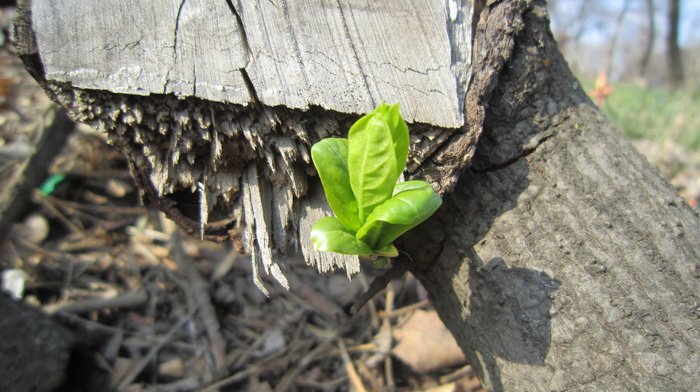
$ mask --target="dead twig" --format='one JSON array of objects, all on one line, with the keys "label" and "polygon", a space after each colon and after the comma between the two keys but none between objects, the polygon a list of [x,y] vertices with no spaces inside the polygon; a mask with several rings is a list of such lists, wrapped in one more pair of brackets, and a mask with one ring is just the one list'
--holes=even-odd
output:
[{"label": "dead twig", "polygon": [[[390,318],[384,318],[383,324],[382,326],[386,325],[386,328],[389,336],[387,340],[386,346],[381,348],[386,350],[386,355],[384,359],[385,377],[385,384],[389,392],[393,392],[395,389],[395,383],[393,375],[392,364],[390,355],[392,342],[391,323]],[[388,284],[387,287],[385,310],[387,314],[390,314],[393,310],[395,294],[392,285]]]},{"label": "dead twig", "polygon": [[417,302],[407,306],[394,310],[390,311],[386,310],[382,312],[379,312],[379,316],[384,318],[394,318],[414,311],[418,309],[429,307],[432,303],[428,300],[422,300],[424,301]]},{"label": "dead twig", "polygon": [[[295,347],[288,345],[285,349],[271,355],[263,359],[244,370],[211,384],[208,386],[198,391],[199,392],[213,392],[234,383],[244,380],[252,375],[265,372],[269,367],[283,358],[290,352],[296,349],[299,345]],[[259,346],[262,342],[261,338],[242,356],[248,361],[249,361],[255,346]],[[337,335],[336,333],[330,341],[331,342]],[[302,366],[303,358],[298,366]],[[306,362],[303,367],[309,366]],[[324,348],[324,351],[327,347],[327,344]],[[316,358],[319,354],[314,355]],[[320,347],[319,345],[314,351]]]},{"label": "dead twig", "polygon": [[193,376],[176,381],[171,383],[163,384],[159,384],[149,388],[143,389],[142,392],[187,392],[195,390],[197,388],[201,387],[201,377]]},{"label": "dead twig", "polygon": [[71,220],[56,206],[52,203],[47,200],[38,190],[34,190],[32,194],[32,201],[40,205],[46,209],[49,214],[59,220],[75,235],[80,238],[80,237],[84,236],[84,227],[79,227],[76,223]]},{"label": "dead twig", "polygon": [[368,289],[357,298],[350,311],[351,314],[355,314],[370,300],[388,285],[393,279],[401,277],[410,269],[406,263],[397,263],[384,273],[373,280]]},{"label": "dead twig", "polygon": [[305,284],[294,271],[290,269],[289,271],[285,272],[291,287],[295,288],[289,293],[292,295],[297,295],[309,302],[308,303],[300,302],[304,306],[314,311],[322,313],[331,321],[341,323],[347,320],[347,315],[345,312],[337,303],[330,300],[324,295],[313,289],[311,285]]},{"label": "dead twig", "polygon": [[234,374],[233,375],[214,383],[204,388],[199,390],[198,392],[212,392],[217,391],[221,388],[231,384],[245,379],[251,375],[261,372],[260,366],[254,365],[244,370]]},{"label": "dead twig", "polygon": [[221,334],[220,329],[220,325],[214,307],[211,302],[208,282],[203,279],[198,270],[194,267],[193,262],[185,252],[182,246],[182,236],[179,230],[174,230],[171,234],[171,253],[172,257],[188,280],[190,287],[198,309],[200,310],[200,319],[203,322],[209,338],[210,350],[214,358],[215,366],[215,370],[218,372],[222,370],[226,361],[225,351],[226,343]]},{"label": "dead twig", "polygon": [[147,209],[143,207],[130,207],[112,206],[98,205],[79,203],[61,199],[50,195],[42,195],[45,199],[55,205],[71,209],[71,211],[80,211],[100,213],[123,216],[126,215],[134,215],[138,216],[143,215],[147,212]]},{"label": "dead twig", "polygon": [[[124,208],[128,213],[120,214],[119,207],[113,206],[97,206],[85,205],[56,198],[49,195],[45,195],[37,190],[33,194],[33,199],[36,203],[41,204],[45,207],[51,209],[56,215],[61,211],[65,211],[70,217],[79,217],[108,229],[113,229],[131,224],[132,220],[128,219],[124,219],[117,221],[112,221],[101,218],[91,214],[98,212],[120,216],[125,215],[134,215],[134,208]],[[92,207],[101,211],[91,211]]]},{"label": "dead twig", "polygon": [[191,320],[192,316],[196,313],[197,309],[196,308],[188,310],[190,311],[184,316],[154,345],[151,348],[146,355],[132,365],[122,379],[117,385],[116,391],[122,391],[127,388],[148,364],[162,347],[171,339],[178,330],[184,326],[187,322]]},{"label": "dead twig", "polygon": [[356,371],[351,359],[346,348],[342,337],[338,337],[338,347],[342,358],[343,358],[348,376],[352,384],[358,392],[367,392],[363,384],[361,379]]},{"label": "dead twig", "polygon": [[46,177],[48,169],[54,157],[61,152],[69,136],[75,128],[75,124],[68,116],[64,110],[53,106],[54,117],[52,123],[43,131],[34,153],[25,166],[21,174],[17,176],[8,184],[3,184],[3,188],[0,192],[0,240],[5,239],[10,230],[12,224],[22,216],[30,202],[28,197],[33,189],[39,187]]},{"label": "dead twig", "polygon": [[[373,337],[372,342],[375,347],[375,353],[364,361],[368,367],[374,367],[383,361],[386,361],[391,351],[392,339],[391,320],[385,317],[381,319],[381,324],[378,331]],[[393,307],[394,297],[394,292],[391,285],[387,285],[385,309],[390,311]]]},{"label": "dead twig", "polygon": [[134,307],[140,306],[146,303],[149,297],[146,291],[142,290],[127,293],[110,298],[95,298],[66,304],[60,303],[47,305],[42,308],[49,314],[53,314],[57,312],[68,313],[83,313],[105,309],[112,309]]},{"label": "dead twig", "polygon": [[464,377],[476,377],[475,373],[471,365],[466,365],[449,374],[440,377],[440,383],[444,384],[456,381]]},{"label": "dead twig", "polygon": [[305,369],[320,355],[327,350],[331,348],[332,342],[339,336],[339,332],[337,331],[332,333],[329,337],[318,346],[303,357],[299,362],[296,367],[287,373],[285,375],[275,389],[274,392],[282,392],[286,391],[291,387],[292,383],[301,372]]}]

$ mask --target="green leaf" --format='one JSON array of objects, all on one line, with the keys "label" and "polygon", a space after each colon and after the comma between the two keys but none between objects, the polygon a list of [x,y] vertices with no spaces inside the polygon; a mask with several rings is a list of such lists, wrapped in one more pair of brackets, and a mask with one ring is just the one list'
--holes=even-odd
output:
[{"label": "green leaf", "polygon": [[382,102],[372,113],[361,118],[351,127],[347,139],[325,139],[312,147],[312,157],[324,187],[327,199],[336,216],[321,219],[312,227],[311,238],[314,248],[324,251],[363,256],[380,264],[386,264],[386,257],[398,256],[398,252],[391,242],[426,219],[435,212],[442,202],[429,184],[421,181],[410,181],[400,184],[395,183],[405,168],[410,141],[407,125],[401,116],[398,104],[390,106]]},{"label": "green leaf", "polygon": [[379,257],[373,261],[373,264],[375,268],[380,269],[385,268],[388,264],[389,261],[387,257]]},{"label": "green leaf", "polygon": [[372,113],[378,113],[382,115],[389,126],[392,134],[392,140],[397,163],[395,175],[398,178],[404,170],[405,168],[409,147],[409,133],[408,128],[400,113],[400,108],[398,103],[391,106],[387,105],[384,102],[376,108]]},{"label": "green leaf", "polygon": [[433,190],[430,184],[424,181],[417,181],[408,181],[401,183],[396,184],[392,196],[394,196],[401,192],[412,190],[428,190],[432,191]]},{"label": "green leaf", "polygon": [[363,242],[357,239],[354,232],[347,229],[337,218],[331,217],[327,217],[320,220],[312,227],[311,234],[311,240],[314,247],[318,250],[353,255],[373,255],[372,249]]},{"label": "green leaf", "polygon": [[374,250],[375,254],[381,256],[394,257],[398,256],[398,251],[393,244],[389,244],[387,245],[382,247]]},{"label": "green leaf", "polygon": [[348,139],[328,138],[314,144],[311,150],[312,159],[321,180],[329,204],[336,216],[345,227],[354,232],[358,230],[361,225],[358,213],[358,206],[350,184],[350,178],[348,170]]},{"label": "green leaf", "polygon": [[350,129],[348,139],[349,148],[348,165],[350,176],[350,183],[358,205],[360,223],[362,224],[375,208],[391,197],[398,176],[396,175],[397,159],[394,148],[392,132],[389,125],[380,113],[372,113],[357,121]]},{"label": "green leaf", "polygon": [[429,184],[421,185],[416,181],[412,181],[402,186],[408,189],[398,192],[395,196],[376,208],[368,218],[366,222],[357,232],[356,237],[374,249],[380,248],[391,243],[402,234],[419,224],[430,216],[438,209],[442,202],[441,198],[433,191]]}]

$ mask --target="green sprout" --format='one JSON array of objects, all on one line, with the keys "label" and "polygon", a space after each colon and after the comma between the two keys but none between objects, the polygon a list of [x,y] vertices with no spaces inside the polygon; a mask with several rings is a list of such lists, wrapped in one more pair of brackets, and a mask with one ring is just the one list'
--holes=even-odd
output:
[{"label": "green sprout", "polygon": [[39,188],[39,191],[44,195],[49,195],[54,192],[57,185],[65,180],[66,176],[63,174],[53,174],[44,181]]},{"label": "green sprout", "polygon": [[392,106],[382,103],[371,113],[359,119],[349,130],[348,139],[338,138],[326,138],[315,144],[311,150],[313,162],[318,172],[329,204],[336,216],[323,218],[314,225],[311,231],[311,240],[317,250],[358,256],[375,262],[375,266],[382,267],[388,263],[386,257],[394,257],[399,254],[392,242],[407,231],[418,225],[432,215],[443,202],[428,182],[418,181],[397,182],[405,167],[409,146],[409,129],[400,114],[398,103]]}]

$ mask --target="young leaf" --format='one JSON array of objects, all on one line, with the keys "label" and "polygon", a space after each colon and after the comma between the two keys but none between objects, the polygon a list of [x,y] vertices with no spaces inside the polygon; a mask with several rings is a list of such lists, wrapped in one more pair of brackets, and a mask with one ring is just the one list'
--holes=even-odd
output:
[{"label": "young leaf", "polygon": [[346,228],[337,218],[331,217],[327,217],[320,220],[312,227],[311,234],[311,240],[314,247],[318,250],[353,255],[364,255],[368,256],[373,254],[372,249],[368,247],[365,243],[357,239],[354,233]]},{"label": "young leaf", "polygon": [[432,191],[433,190],[430,184],[424,181],[419,181],[415,180],[413,181],[408,181],[396,184],[393,193],[392,197],[402,192],[410,190],[428,190]]},{"label": "young leaf", "polygon": [[357,121],[349,130],[348,143],[349,147],[348,166],[350,177],[350,183],[358,205],[360,223],[364,223],[369,214],[379,205],[391,197],[398,176],[396,175],[397,159],[393,143],[393,138],[391,130],[383,115],[378,113],[372,113]]},{"label": "young leaf", "polygon": [[380,269],[381,269],[387,266],[389,261],[387,257],[386,257],[381,256],[374,260],[373,264],[375,268]]},{"label": "young leaf", "polygon": [[348,170],[348,139],[328,138],[314,144],[311,150],[312,159],[321,180],[329,204],[338,219],[344,227],[354,232],[358,230],[361,225],[358,213],[358,205],[350,185],[350,178]]},{"label": "young leaf", "polygon": [[387,245],[382,247],[374,250],[375,254],[381,256],[394,257],[398,256],[398,251],[393,244],[389,244]]},{"label": "young leaf", "polygon": [[395,174],[397,178],[399,177],[405,168],[409,147],[409,133],[407,125],[400,114],[400,108],[398,103],[391,106],[383,103],[372,112],[382,114],[388,125],[391,131],[397,165]]},{"label": "young leaf", "polygon": [[405,167],[410,142],[407,125],[401,116],[398,104],[390,106],[383,103],[371,113],[358,120],[351,128],[347,139],[325,139],[312,148],[312,157],[324,187],[327,198],[337,218],[323,218],[314,225],[311,234],[312,243],[317,250],[363,256],[382,265],[387,263],[386,257],[396,257],[399,253],[392,243],[396,238],[425,220],[437,210],[442,201],[429,184],[421,181],[413,181],[395,184]]},{"label": "young leaf", "polygon": [[419,189],[409,189],[398,193],[392,198],[376,208],[368,218],[365,224],[358,230],[356,237],[374,249],[390,244],[397,238],[429,217],[438,209],[442,202],[441,198],[437,195],[427,183],[421,187],[417,187],[417,182],[412,181],[406,187],[415,186]]}]

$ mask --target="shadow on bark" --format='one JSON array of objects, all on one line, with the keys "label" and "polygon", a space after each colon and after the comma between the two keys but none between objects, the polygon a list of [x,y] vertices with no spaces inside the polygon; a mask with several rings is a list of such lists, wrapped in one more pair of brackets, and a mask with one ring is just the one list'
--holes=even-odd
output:
[{"label": "shadow on bark", "polygon": [[530,168],[525,157],[493,169],[478,172],[471,168],[463,175],[453,193],[445,197],[444,204],[435,216],[403,242],[409,254],[418,255],[417,260],[434,260],[435,264],[415,268],[414,272],[426,287],[440,316],[456,338],[470,363],[482,380],[487,379],[492,391],[503,391],[497,359],[542,367],[551,345],[551,295],[560,285],[559,281],[538,270],[517,267],[519,255],[510,253],[505,247],[498,257],[482,260],[478,250],[488,241],[498,241],[507,237],[509,233],[490,233],[494,221],[512,209],[521,208],[528,203],[525,193],[529,185],[527,178]]},{"label": "shadow on bark", "polygon": [[[526,268],[508,267],[502,258],[497,257],[480,267],[472,266],[469,270],[469,311],[463,322],[468,331],[476,331],[472,339],[477,343],[471,347],[479,347],[479,353],[473,352],[473,356],[480,355],[490,369],[491,380],[494,391],[503,390],[499,377],[500,372],[496,361],[497,357],[513,362],[539,366],[544,366],[544,361],[549,351],[551,340],[551,322],[550,311],[552,304],[550,294],[560,286],[560,282],[541,271]],[[471,249],[468,256],[472,263],[481,263],[479,256]]]}]

